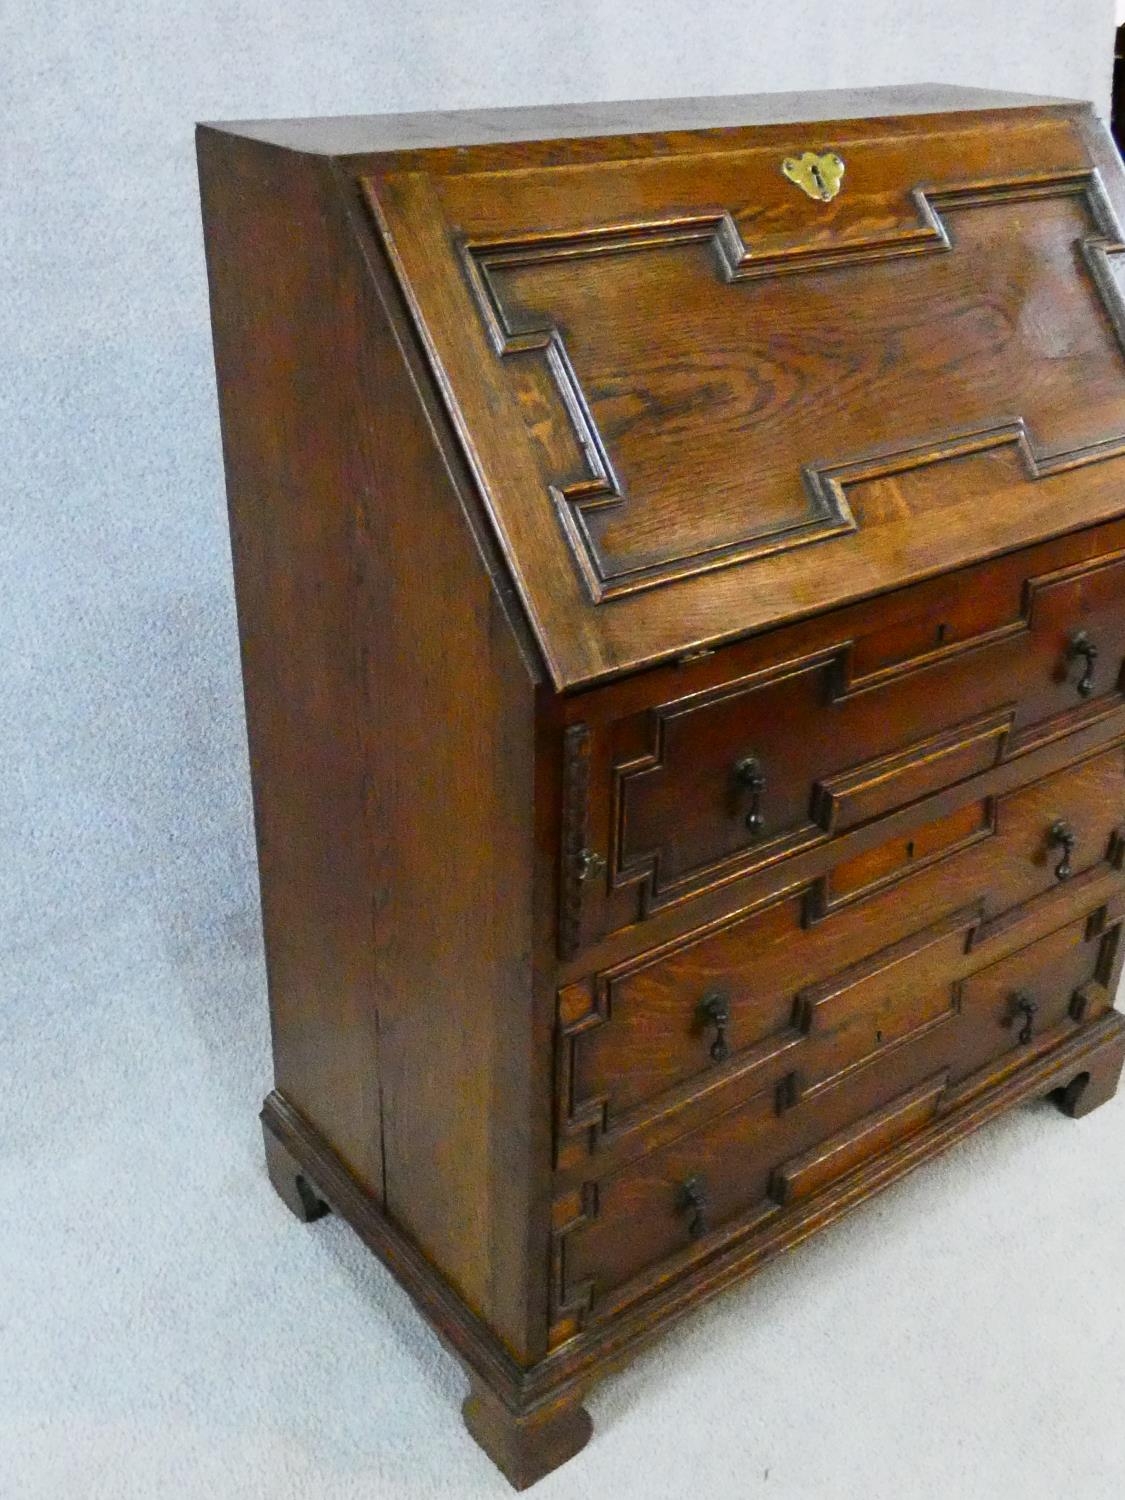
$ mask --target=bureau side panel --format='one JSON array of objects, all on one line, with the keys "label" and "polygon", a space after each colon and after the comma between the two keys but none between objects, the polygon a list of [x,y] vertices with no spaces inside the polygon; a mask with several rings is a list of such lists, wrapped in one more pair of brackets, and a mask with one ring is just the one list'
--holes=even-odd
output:
[{"label": "bureau side panel", "polygon": [[247,153],[205,131],[200,136],[200,171],[248,732],[277,1081],[285,1094],[325,1133],[367,1192],[381,1197],[383,1181],[371,940],[370,870],[365,825],[363,664],[356,632],[359,455],[343,448],[343,368],[355,358],[354,337],[323,292],[337,274],[339,252],[328,232],[323,187],[279,152]]},{"label": "bureau side panel", "polygon": [[537,1115],[546,1117],[535,1025],[535,673],[466,516],[410,352],[401,344],[368,260],[372,250],[333,164],[201,130],[199,147],[260,858],[277,1086],[327,1138],[360,1182],[519,1358],[532,1358],[544,1335],[541,1257],[528,1250],[546,1231],[535,1223]]}]

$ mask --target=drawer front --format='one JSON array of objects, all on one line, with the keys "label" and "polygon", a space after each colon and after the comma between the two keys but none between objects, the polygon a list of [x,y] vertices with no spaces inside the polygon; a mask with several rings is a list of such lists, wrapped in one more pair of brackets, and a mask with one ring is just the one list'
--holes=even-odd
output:
[{"label": "drawer front", "polygon": [[1120,897],[1075,923],[1068,925],[968,977],[961,984],[958,997],[960,1017],[957,1052],[950,1081],[971,1080],[962,1092],[972,1091],[980,1070],[1004,1057],[1015,1067],[1054,1044],[1077,1023],[1094,1020],[1112,1007],[1120,970],[1122,901]]},{"label": "drawer front", "polygon": [[899,967],[900,993],[881,983],[874,967],[855,975],[851,991],[823,987],[808,1001],[824,1044],[795,1089],[760,1088],[741,1104],[616,1170],[562,1192],[556,1203],[553,1273],[555,1338],[566,1337],[589,1318],[607,1317],[654,1285],[819,1194],[914,1134],[946,1111],[1062,1041],[1109,1008],[1121,967],[1120,927],[1125,907],[1120,893],[1028,945],[989,963],[987,943],[975,952],[951,952],[948,942],[957,925],[947,921],[887,961]]},{"label": "drawer front", "polygon": [[680,1138],[621,1170],[558,1201],[554,1275],[555,1329],[571,1319],[607,1315],[645,1291],[652,1278],[645,1273],[672,1274],[721,1244],[735,1227],[740,1234],[775,1215],[786,1190],[774,1173],[801,1157],[815,1142],[835,1140],[856,1117],[871,1124],[885,1147],[931,1117],[946,1081],[943,1075],[907,1092],[889,1085],[861,1090],[866,1100],[878,1100],[865,1112],[853,1098],[823,1096],[804,1111],[778,1116],[773,1092],[764,1091],[703,1129]]},{"label": "drawer front", "polygon": [[826,623],[809,632],[779,632],[766,647],[728,652],[706,671],[711,684],[685,692],[670,673],[654,674],[653,693],[669,692],[636,708],[626,699],[619,717],[573,726],[567,736],[572,775],[566,789],[568,827],[575,831],[564,865],[563,951],[847,831],[990,768],[1119,708],[1125,636],[1125,552],[1075,560],[1072,539],[919,588],[839,623],[835,639]]},{"label": "drawer front", "polygon": [[[978,941],[1007,912],[1044,900],[1081,900],[1091,881],[1116,882],[1125,849],[1125,749],[1119,746],[1000,797],[973,800],[945,817],[877,847],[762,907],[565,988],[559,995],[557,1103],[557,1164],[577,1167],[592,1154],[637,1152],[654,1126],[693,1110],[717,1107],[730,1095],[797,1070],[815,1080],[861,1061],[876,1047],[888,1048],[942,1014],[944,1002],[927,977],[975,932]],[[969,914],[938,946],[911,938],[920,912],[933,922],[960,910]],[[870,974],[868,955],[881,953]]]}]

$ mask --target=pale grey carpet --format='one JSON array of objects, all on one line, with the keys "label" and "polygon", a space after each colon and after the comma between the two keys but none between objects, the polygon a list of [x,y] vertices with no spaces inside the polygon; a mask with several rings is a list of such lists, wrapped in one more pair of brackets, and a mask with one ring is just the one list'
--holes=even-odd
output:
[{"label": "pale grey carpet", "polygon": [[[9,1096],[0,1181],[0,1494],[13,1500],[181,1500],[372,1500],[376,1497],[503,1497],[506,1486],[460,1428],[461,1377],[392,1283],[334,1218],[303,1227],[278,1203],[261,1170],[254,1110],[266,1083],[258,955],[245,934],[216,935],[207,955],[175,953],[159,934],[132,918],[77,943],[63,938],[6,963],[0,1058],[20,1060]],[[1125,1215],[1125,1098],[1076,1124],[1039,1105],[1013,1115],[682,1325],[591,1397],[596,1436],[583,1455],[541,1485],[543,1498],[810,1497],[832,1500],[993,1500],[997,1497],[1120,1496],[1125,1488]]]},{"label": "pale grey carpet", "polygon": [[[250,0],[154,3],[9,0],[0,10],[0,1438],[0,1500],[340,1500],[503,1496],[507,1488],[459,1428],[460,1377],[395,1289],[334,1220],[304,1229],[278,1205],[261,1172],[255,1114],[269,1075],[245,759],[191,141],[194,119],[906,82],[924,77],[1106,99],[1112,40],[1112,0],[1031,0],[1017,9],[950,0],[914,8],[879,0],[834,7],[721,0],[556,0],[551,6],[332,0],[304,8]],[[1124,1104],[1114,1104],[1078,1126],[1040,1109],[1018,1115],[693,1320],[593,1396],[596,1441],[538,1492],[543,1496],[662,1500],[756,1496],[957,1500],[1125,1493]]]}]

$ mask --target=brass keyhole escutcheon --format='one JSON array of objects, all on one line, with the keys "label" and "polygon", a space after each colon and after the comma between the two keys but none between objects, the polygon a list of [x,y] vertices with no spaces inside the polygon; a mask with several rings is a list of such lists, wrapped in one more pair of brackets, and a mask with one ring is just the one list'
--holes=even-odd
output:
[{"label": "brass keyhole escutcheon", "polygon": [[811,198],[825,202],[831,201],[839,192],[845,169],[844,160],[833,152],[815,153],[808,150],[799,157],[788,157],[783,160],[781,167],[782,174]]}]

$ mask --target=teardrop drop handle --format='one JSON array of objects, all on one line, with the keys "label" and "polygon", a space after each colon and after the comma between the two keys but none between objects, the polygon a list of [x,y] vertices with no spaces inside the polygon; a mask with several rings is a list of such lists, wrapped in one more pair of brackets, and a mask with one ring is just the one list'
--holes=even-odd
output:
[{"label": "teardrop drop handle", "polygon": [[1033,1035],[1034,1019],[1038,1009],[1037,1003],[1025,992],[1018,992],[1011,997],[1012,1014],[1008,1024],[1014,1024],[1022,1015],[1023,1021],[1017,1040],[1022,1046],[1031,1043]]},{"label": "teardrop drop handle", "polygon": [[1068,663],[1077,659],[1084,661],[1084,671],[1077,684],[1077,692],[1084,697],[1088,697],[1092,694],[1094,686],[1093,675],[1099,652],[1098,647],[1085,630],[1079,630],[1072,635],[1068,644],[1067,653]]},{"label": "teardrop drop handle", "polygon": [[745,825],[753,838],[759,837],[764,830],[765,822],[761,809],[761,802],[766,783],[761,761],[756,755],[751,754],[737,761],[734,767],[735,781],[750,794],[750,805],[744,817]]},{"label": "teardrop drop handle", "polygon": [[1048,834],[1048,847],[1062,849],[1061,858],[1055,869],[1055,876],[1060,882],[1070,878],[1073,872],[1071,862],[1076,842],[1076,836],[1071,825],[1064,820],[1058,820],[1051,827]]},{"label": "teardrop drop handle", "polygon": [[677,1198],[677,1207],[680,1212],[690,1214],[688,1232],[692,1238],[700,1238],[707,1231],[706,1216],[707,1201],[705,1185],[701,1175],[692,1175],[680,1187]]},{"label": "teardrop drop handle", "polygon": [[718,1063],[726,1060],[730,1053],[730,1049],[726,1033],[730,1019],[730,1009],[728,996],[719,991],[712,991],[704,996],[697,1007],[697,1015],[704,1028],[714,1028],[715,1036],[709,1049],[712,1060]]}]

